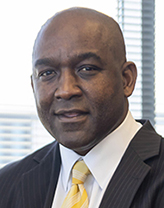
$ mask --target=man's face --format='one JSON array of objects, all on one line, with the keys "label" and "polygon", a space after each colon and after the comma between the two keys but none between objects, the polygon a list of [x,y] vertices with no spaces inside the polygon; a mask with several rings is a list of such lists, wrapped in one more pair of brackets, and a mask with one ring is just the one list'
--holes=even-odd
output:
[{"label": "man's face", "polygon": [[110,45],[106,44],[108,35],[106,31],[102,32],[103,27],[99,24],[95,22],[85,21],[72,21],[68,25],[62,26],[63,22],[55,22],[55,27],[49,26],[44,30],[38,39],[35,49],[32,83],[39,117],[44,126],[58,142],[82,155],[84,155],[120,124],[125,116],[127,108],[123,88],[122,74],[121,69],[114,59],[112,54]]}]

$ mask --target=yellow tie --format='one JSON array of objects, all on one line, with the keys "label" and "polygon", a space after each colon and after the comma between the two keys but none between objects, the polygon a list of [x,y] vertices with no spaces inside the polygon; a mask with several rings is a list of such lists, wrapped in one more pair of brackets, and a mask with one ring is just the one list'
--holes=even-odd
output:
[{"label": "yellow tie", "polygon": [[88,208],[88,198],[87,193],[84,187],[84,182],[88,174],[89,176],[90,172],[88,168],[84,162],[85,161],[79,161],[77,162],[76,162],[72,170],[72,184],[71,188],[66,197],[63,203],[62,208]]}]

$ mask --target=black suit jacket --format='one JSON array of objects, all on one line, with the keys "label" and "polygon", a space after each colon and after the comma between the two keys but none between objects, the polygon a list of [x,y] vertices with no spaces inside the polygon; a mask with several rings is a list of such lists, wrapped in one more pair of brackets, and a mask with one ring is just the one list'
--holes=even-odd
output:
[{"label": "black suit jacket", "polygon": [[[124,155],[108,186],[99,208],[164,208],[164,141],[154,130],[150,123],[146,122],[144,125],[134,137]],[[60,170],[61,160],[59,150],[59,146],[57,142],[53,142],[53,143],[30,155],[22,160],[9,165],[4,168],[0,171],[0,208],[51,208]]]}]

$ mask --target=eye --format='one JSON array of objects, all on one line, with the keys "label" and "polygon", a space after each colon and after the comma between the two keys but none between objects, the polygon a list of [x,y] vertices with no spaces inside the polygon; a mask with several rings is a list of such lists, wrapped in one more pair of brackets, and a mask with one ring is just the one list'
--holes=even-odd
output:
[{"label": "eye", "polygon": [[39,74],[39,78],[43,80],[47,80],[52,78],[56,76],[56,72],[54,70],[48,69],[50,70],[46,70],[42,72]]},{"label": "eye", "polygon": [[101,68],[99,68],[95,66],[81,66],[78,70],[78,72],[83,73],[90,74],[95,73],[101,70],[99,69]]},{"label": "eye", "polygon": [[84,66],[79,67],[78,72],[79,76],[83,77],[82,78],[94,76],[98,74],[101,70],[100,68],[95,66],[89,65],[90,66],[86,65],[88,66],[82,65]]},{"label": "eye", "polygon": [[40,74],[40,76],[49,76],[55,73],[54,72],[53,70],[48,70]]},{"label": "eye", "polygon": [[93,71],[96,70],[92,67],[83,67],[79,70],[82,71],[87,72],[91,71]]}]

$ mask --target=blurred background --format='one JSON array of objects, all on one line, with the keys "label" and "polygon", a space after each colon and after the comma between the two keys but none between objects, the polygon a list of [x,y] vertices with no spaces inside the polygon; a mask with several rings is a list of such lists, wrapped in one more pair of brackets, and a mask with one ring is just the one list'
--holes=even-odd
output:
[{"label": "blurred background", "polygon": [[164,44],[163,13],[164,1],[160,0],[103,0],[99,1],[87,0],[71,0],[67,1],[62,0],[58,1],[50,0],[14,0],[16,1],[9,0],[0,2],[0,56],[1,60],[0,69],[0,168],[8,163],[18,159],[26,155],[48,143],[54,140],[46,131],[38,119],[37,115],[32,91],[30,83],[30,77],[32,69],[31,65],[33,44],[37,34],[44,22],[58,11],[71,7],[78,6],[95,9],[112,17],[119,23],[122,29],[125,39],[127,54],[127,59],[136,63],[138,70],[138,77],[136,87],[133,96],[129,99],[131,112],[136,119],[142,118],[149,119],[158,133],[164,136],[164,85],[163,52]]}]

